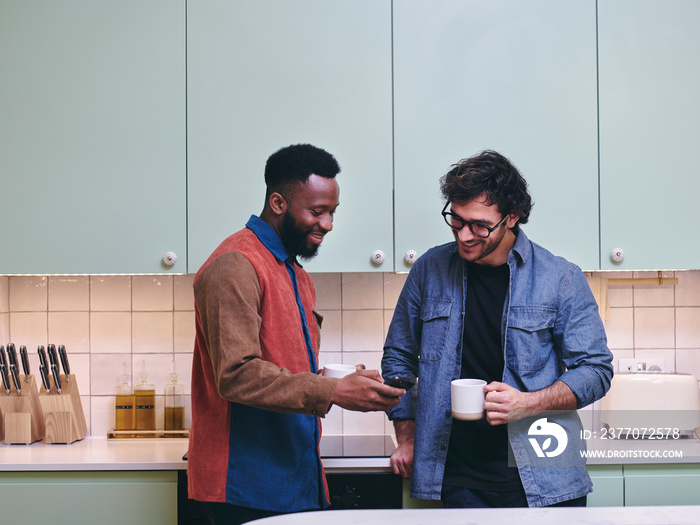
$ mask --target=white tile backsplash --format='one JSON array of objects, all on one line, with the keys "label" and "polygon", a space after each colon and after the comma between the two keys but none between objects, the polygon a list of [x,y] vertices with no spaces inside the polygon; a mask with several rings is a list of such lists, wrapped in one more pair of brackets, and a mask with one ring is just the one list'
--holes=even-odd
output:
[{"label": "white tile backsplash", "polygon": [[48,283],[48,309],[53,312],[64,311],[79,311],[88,312],[90,308],[89,281],[89,277],[85,276],[50,276]]},{"label": "white tile backsplash", "polygon": [[90,310],[93,312],[122,312],[131,311],[131,276],[90,276]]},{"label": "white tile backsplash", "polygon": [[683,307],[676,309],[676,338],[677,348],[700,348],[700,307]]},{"label": "white tile backsplash", "polygon": [[344,352],[354,352],[381,351],[383,347],[383,321],[382,310],[344,310],[342,321],[342,348]]},{"label": "white tile backsplash", "polygon": [[383,278],[381,273],[344,273],[342,276],[342,306],[343,310],[378,310],[382,309],[384,305],[383,296]]},{"label": "white tile backsplash", "polygon": [[[173,364],[187,395],[191,393],[191,364],[195,328],[192,284],[194,276],[75,276],[28,277],[0,276],[0,344],[11,342],[29,347],[32,370],[38,370],[37,345],[66,344],[81,394],[90,434],[103,437],[114,425],[114,397],[120,375],[126,372],[132,385],[140,381],[139,375],[145,361],[149,382],[156,386],[158,419],[162,423],[163,389],[169,381]],[[610,286],[607,291],[611,317],[605,322],[609,345],[613,349],[615,369],[620,358],[664,357],[666,368],[700,377],[700,271],[663,273],[680,279],[678,286]],[[383,344],[394,308],[407,274],[371,273],[325,273],[312,275],[317,292],[317,308],[324,318],[319,366],[333,362],[362,363],[369,368],[380,368]],[[335,407],[323,421],[324,435],[384,434],[393,431],[384,413],[355,413]],[[607,272],[606,277],[656,277],[656,272]],[[186,406],[187,421],[191,420],[191,409]]]},{"label": "white tile backsplash", "polygon": [[173,289],[173,280],[172,276],[132,276],[132,311],[172,311],[174,306]]},{"label": "white tile backsplash", "polygon": [[48,305],[48,277],[35,276],[27,277],[16,277],[12,276],[9,281],[9,300],[11,312],[30,312],[47,311]]},{"label": "white tile backsplash", "polygon": [[131,332],[132,334],[132,322],[131,313],[125,312],[91,312],[90,317],[90,353],[130,353],[132,349]]},{"label": "white tile backsplash", "polygon": [[63,345],[70,350],[71,354],[80,353],[89,353],[90,349],[90,315],[88,311],[80,312],[75,312],[49,311],[48,316],[48,342],[58,345]]},{"label": "white tile backsplash", "polygon": [[674,342],[675,338],[674,329],[674,319],[675,309],[671,307],[666,308],[634,308],[634,326],[635,348],[674,348]]},{"label": "white tile backsplash", "polygon": [[675,305],[680,307],[683,306],[700,306],[700,271],[688,271],[686,272],[677,272],[676,275],[679,280],[679,284],[675,288]]},{"label": "white tile backsplash", "polygon": [[9,276],[0,276],[0,314],[9,312]]},{"label": "white tile backsplash", "polygon": [[132,351],[135,353],[145,354],[152,353],[173,353],[173,311],[169,312],[133,312],[131,317],[132,329]]}]

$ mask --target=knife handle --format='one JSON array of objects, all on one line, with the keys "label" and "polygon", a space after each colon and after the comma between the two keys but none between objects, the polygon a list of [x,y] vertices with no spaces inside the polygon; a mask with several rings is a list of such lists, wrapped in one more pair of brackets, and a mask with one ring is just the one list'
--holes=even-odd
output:
[{"label": "knife handle", "polygon": [[70,367],[67,356],[66,350],[64,345],[58,345],[58,352],[60,357],[61,363],[65,376],[66,382],[70,381]]},{"label": "knife handle", "polygon": [[47,394],[49,394],[50,390],[50,384],[48,376],[48,372],[46,366],[42,364],[39,368],[41,379]]},{"label": "knife handle", "polygon": [[3,361],[0,365],[0,376],[7,395],[10,395],[11,391],[10,382],[8,372],[6,366]]},{"label": "knife handle", "polygon": [[62,392],[62,388],[60,376],[60,373],[58,369],[58,365],[54,363],[55,364],[51,364],[51,369],[52,375],[54,379],[54,383],[56,387],[59,394],[63,393]]},{"label": "knife handle", "polygon": [[14,364],[10,364],[10,373],[12,378],[12,382],[13,382],[18,395],[21,395],[21,384],[19,378],[19,372],[17,366]]},{"label": "knife handle", "polygon": [[48,367],[46,355],[45,351],[44,346],[40,345],[37,349],[40,361],[40,365],[44,367],[46,369],[48,369]]},{"label": "knife handle", "polygon": [[5,353],[5,349],[4,346],[0,345],[0,365],[3,365],[1,366],[5,367],[7,366],[7,362]]},{"label": "knife handle", "polygon": [[50,343],[47,347],[47,352],[49,357],[49,361],[51,365],[55,365],[59,362],[57,360],[56,349],[55,345],[51,344]]},{"label": "knife handle", "polygon": [[7,348],[7,352],[9,363],[10,365],[14,365],[17,366],[17,356],[15,346],[13,343],[8,343]]},{"label": "knife handle", "polygon": [[30,381],[29,375],[30,377],[30,366],[26,346],[20,346],[20,358],[22,362],[22,366],[25,376],[25,383]]}]

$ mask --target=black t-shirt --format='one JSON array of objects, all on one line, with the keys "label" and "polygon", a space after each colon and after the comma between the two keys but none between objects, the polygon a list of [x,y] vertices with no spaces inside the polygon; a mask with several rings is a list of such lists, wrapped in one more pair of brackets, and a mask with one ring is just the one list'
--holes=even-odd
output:
[{"label": "black t-shirt", "polygon": [[[464,326],[461,378],[482,378],[488,382],[503,380],[504,361],[501,324],[510,275],[508,265],[489,267],[467,262],[467,285],[466,312]],[[516,490],[522,487],[517,468],[508,466],[508,457],[511,452],[508,440],[507,425],[490,426],[485,418],[475,421],[463,421],[454,419],[446,463],[443,484],[490,491],[505,491]]]}]

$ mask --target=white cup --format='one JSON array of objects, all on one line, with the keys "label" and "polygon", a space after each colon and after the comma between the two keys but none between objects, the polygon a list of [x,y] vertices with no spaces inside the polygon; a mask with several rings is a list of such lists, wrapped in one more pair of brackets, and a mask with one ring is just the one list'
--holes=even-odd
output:
[{"label": "white cup", "polygon": [[356,367],[354,365],[336,364],[329,364],[324,366],[323,372],[323,376],[326,377],[341,378],[356,371]]},{"label": "white cup", "polygon": [[470,421],[481,419],[484,415],[484,404],[485,394],[483,389],[487,382],[480,379],[459,379],[451,382],[452,414],[455,419]]}]

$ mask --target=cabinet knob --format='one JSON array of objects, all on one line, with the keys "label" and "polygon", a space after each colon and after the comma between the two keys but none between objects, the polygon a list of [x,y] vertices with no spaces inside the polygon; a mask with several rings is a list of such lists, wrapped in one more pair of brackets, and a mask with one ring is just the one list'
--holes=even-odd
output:
[{"label": "cabinet knob", "polygon": [[177,255],[174,252],[170,251],[164,254],[163,259],[162,259],[164,264],[168,266],[172,266],[176,263],[177,259]]},{"label": "cabinet knob", "polygon": [[407,250],[404,255],[404,259],[405,263],[411,265],[417,260],[418,256],[416,251],[412,250]]},{"label": "cabinet knob", "polygon": [[612,250],[612,251],[610,256],[613,262],[619,262],[623,261],[625,255],[623,249],[617,247]]},{"label": "cabinet knob", "polygon": [[376,250],[372,252],[371,259],[372,263],[379,265],[383,263],[385,259],[385,253],[381,250]]}]

